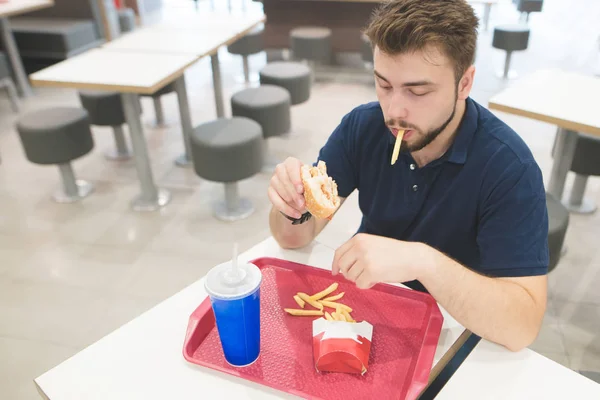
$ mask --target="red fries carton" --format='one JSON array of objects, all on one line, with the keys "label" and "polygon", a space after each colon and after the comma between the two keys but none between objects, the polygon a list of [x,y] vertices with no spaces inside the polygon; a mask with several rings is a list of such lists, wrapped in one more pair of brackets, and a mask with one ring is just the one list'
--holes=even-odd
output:
[{"label": "red fries carton", "polygon": [[313,321],[313,350],[316,370],[320,372],[330,372],[353,373],[362,375],[367,371],[371,345],[373,326],[365,321],[359,323],[355,323],[340,321],[329,321],[323,318],[320,318]]}]

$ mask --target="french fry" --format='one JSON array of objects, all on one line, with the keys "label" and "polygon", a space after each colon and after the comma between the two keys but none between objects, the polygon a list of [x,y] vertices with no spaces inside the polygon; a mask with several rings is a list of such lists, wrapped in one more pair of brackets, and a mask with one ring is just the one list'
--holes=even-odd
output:
[{"label": "french fry", "polygon": [[398,158],[402,140],[405,132],[404,130],[399,130],[396,139],[395,143],[391,160],[391,165],[394,165]]},{"label": "french fry", "polygon": [[338,306],[343,309],[350,313],[353,311],[351,307],[348,306],[343,304],[330,301],[322,300],[318,301],[324,306],[335,309],[337,309]]},{"label": "french fry", "polygon": [[285,311],[291,315],[296,316],[322,316],[324,311],[316,310],[293,309],[286,308],[283,310]]},{"label": "french fry", "polygon": [[304,308],[305,304],[305,301],[301,299],[298,295],[293,296],[293,297],[297,304],[302,308]]},{"label": "french fry", "polygon": [[347,322],[356,322],[345,309],[341,309],[341,312],[342,314],[345,318]]},{"label": "french fry", "polygon": [[316,301],[321,299],[325,297],[335,291],[338,287],[338,283],[336,282],[332,284],[328,287],[328,288],[311,296],[310,295],[311,299]]},{"label": "french fry", "polygon": [[343,313],[337,313],[337,312],[335,313],[339,316],[339,320],[344,322],[348,322],[347,318],[346,317]]},{"label": "french fry", "polygon": [[344,296],[345,292],[342,292],[338,294],[333,296],[324,298],[323,301],[335,301],[340,299]]},{"label": "french fry", "polygon": [[333,318],[329,312],[325,312],[325,316],[326,320],[331,321],[335,320]]},{"label": "french fry", "polygon": [[303,300],[315,308],[322,311],[324,305],[314,300],[309,296],[305,293],[299,292],[297,295]]}]

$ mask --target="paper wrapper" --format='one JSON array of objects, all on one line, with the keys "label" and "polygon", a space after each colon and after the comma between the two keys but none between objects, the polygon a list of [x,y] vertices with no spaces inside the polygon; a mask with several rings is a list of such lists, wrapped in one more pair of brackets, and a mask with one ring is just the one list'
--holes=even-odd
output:
[{"label": "paper wrapper", "polygon": [[352,323],[340,321],[329,321],[323,318],[320,318],[313,321],[313,348],[316,371],[323,372],[335,372],[361,374],[362,375],[367,372],[372,338],[373,326],[365,321],[358,323]]}]

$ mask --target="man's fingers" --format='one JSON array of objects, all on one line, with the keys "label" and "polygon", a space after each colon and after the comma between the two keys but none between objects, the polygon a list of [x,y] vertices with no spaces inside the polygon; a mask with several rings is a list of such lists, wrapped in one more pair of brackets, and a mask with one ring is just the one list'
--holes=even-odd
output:
[{"label": "man's fingers", "polygon": [[279,195],[271,185],[268,189],[268,195],[271,202],[276,209],[293,218],[301,218],[301,213],[295,209],[289,206]]},{"label": "man's fingers", "polygon": [[338,260],[339,270],[338,272],[346,277],[350,269],[354,267],[355,263],[357,263],[358,259],[357,255],[353,248],[351,248],[343,254]]},{"label": "man's fingers", "polygon": [[[294,182],[294,178],[290,175],[290,171],[294,169],[289,167],[285,164],[281,164],[277,166],[275,175],[278,179],[281,184],[285,189],[291,198],[289,202],[291,204],[293,203],[296,208],[300,209],[304,208],[305,204],[304,197],[298,190]],[[300,167],[298,167],[297,175],[300,176]],[[300,186],[302,186],[301,181],[300,182]]]},{"label": "man's fingers", "polygon": [[298,159],[289,158],[284,164],[286,167],[288,177],[289,175],[290,182],[294,187],[294,188],[298,194],[302,194],[304,190],[301,178],[301,170],[302,164]]},{"label": "man's fingers", "polygon": [[335,251],[334,258],[332,265],[332,271],[333,275],[337,275],[340,271],[340,269],[339,262],[342,256],[352,248],[354,242],[354,238],[352,238],[347,241]]},{"label": "man's fingers", "polygon": [[364,266],[362,262],[356,261],[350,266],[344,274],[345,278],[353,282],[356,282],[358,278],[364,271]]},{"label": "man's fingers", "polygon": [[369,289],[375,285],[375,284],[370,278],[370,274],[366,271],[362,270],[364,271],[359,275],[355,281],[356,286],[360,289]]}]

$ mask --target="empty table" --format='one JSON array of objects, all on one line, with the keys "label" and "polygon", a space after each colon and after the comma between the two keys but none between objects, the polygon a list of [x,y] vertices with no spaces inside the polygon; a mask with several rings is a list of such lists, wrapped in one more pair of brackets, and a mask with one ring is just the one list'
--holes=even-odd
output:
[{"label": "empty table", "polygon": [[10,2],[0,4],[0,28],[3,42],[12,66],[13,71],[16,77],[18,87],[21,94],[25,96],[31,95],[31,88],[21,61],[15,41],[9,23],[8,17],[50,7],[54,5],[53,0],[11,0]]},{"label": "empty table", "polygon": [[600,78],[554,69],[536,71],[532,75],[517,82],[512,86],[493,96],[489,101],[489,108],[553,124],[558,127],[556,146],[556,157],[554,162],[548,187],[548,191],[558,199],[562,198],[566,177],[572,162],[576,145],[578,132],[600,135],[600,114],[598,105],[600,98]]},{"label": "empty table", "polygon": [[[133,210],[156,210],[169,202],[170,196],[168,191],[156,187],[150,165],[147,148],[139,113],[138,94],[152,94],[162,87],[174,81],[178,88],[178,93],[185,93],[184,70],[197,61],[197,57],[191,55],[132,52],[118,52],[95,49],[69,59],[30,75],[32,85],[39,86],[115,91],[121,93],[127,121],[130,131],[136,167],[141,186],[141,193],[132,203]],[[183,101],[180,96],[180,108],[187,108],[187,100]]]}]

